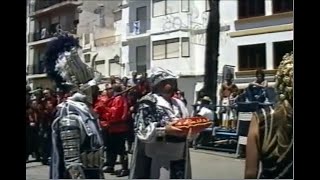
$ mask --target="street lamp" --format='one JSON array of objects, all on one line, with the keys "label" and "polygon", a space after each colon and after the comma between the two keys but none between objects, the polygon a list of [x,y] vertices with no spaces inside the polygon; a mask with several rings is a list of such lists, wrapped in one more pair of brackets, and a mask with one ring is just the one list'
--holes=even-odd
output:
[{"label": "street lamp", "polygon": [[117,55],[116,56],[115,54],[114,59],[118,64],[120,61],[120,57]]},{"label": "street lamp", "polygon": [[122,67],[126,66],[125,65],[124,63],[120,63],[120,56],[119,55],[115,55],[114,58],[114,62]]},{"label": "street lamp", "polygon": [[124,72],[125,64],[126,63],[120,63],[120,56],[119,55],[115,55],[114,58],[114,62],[120,66],[121,67],[120,70],[120,77],[122,77],[122,73]]}]

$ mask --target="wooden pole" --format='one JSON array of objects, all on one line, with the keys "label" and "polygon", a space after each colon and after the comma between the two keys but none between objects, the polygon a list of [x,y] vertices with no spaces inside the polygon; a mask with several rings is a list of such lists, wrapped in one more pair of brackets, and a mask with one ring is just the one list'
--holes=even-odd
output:
[{"label": "wooden pole", "polygon": [[219,48],[220,26],[220,22],[219,4],[220,0],[209,0],[209,4],[210,8],[208,24],[207,26],[206,39],[205,62],[205,66],[204,85],[203,92],[207,95],[212,99],[213,105],[217,105],[217,99],[216,95],[217,91],[217,82],[218,64]]}]

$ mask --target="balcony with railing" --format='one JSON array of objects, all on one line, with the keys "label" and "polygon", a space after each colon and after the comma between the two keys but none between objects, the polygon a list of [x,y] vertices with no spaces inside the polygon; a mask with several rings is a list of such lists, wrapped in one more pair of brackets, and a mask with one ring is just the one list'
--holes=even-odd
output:
[{"label": "balcony with railing", "polygon": [[147,35],[149,33],[150,27],[150,19],[146,19],[148,20],[142,20],[132,21],[127,24],[127,36],[132,36]]},{"label": "balcony with railing", "polygon": [[[33,33],[29,33],[29,43],[31,43],[35,45],[37,44],[41,44],[42,42],[37,42],[37,41],[49,39],[47,40],[50,41],[49,38],[50,38],[54,37],[57,33],[58,29],[56,27],[53,27],[49,28],[44,28],[39,31]],[[64,30],[72,34],[77,34],[77,30],[75,25],[73,28],[69,28]],[[48,42],[47,41],[43,41],[43,44],[44,43]]]},{"label": "balcony with railing", "polygon": [[29,9],[31,9],[34,11],[30,13],[31,18],[32,17],[39,16],[50,12],[50,13],[60,8],[65,7],[76,7],[81,5],[83,3],[78,0],[37,0],[35,4]]},{"label": "balcony with railing", "polygon": [[38,0],[37,2],[36,0],[34,11],[36,11],[44,9],[59,3],[66,1],[67,0],[49,0],[41,1],[43,0]]},{"label": "balcony with railing", "polygon": [[37,64],[29,65],[27,67],[27,74],[30,75],[36,75],[45,74],[46,72],[45,67],[43,63],[39,64]]}]

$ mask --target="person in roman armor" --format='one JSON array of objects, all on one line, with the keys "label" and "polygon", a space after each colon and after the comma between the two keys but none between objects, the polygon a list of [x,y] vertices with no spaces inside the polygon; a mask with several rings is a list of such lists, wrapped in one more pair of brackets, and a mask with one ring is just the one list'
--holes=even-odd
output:
[{"label": "person in roman armor", "polygon": [[[278,68],[278,71],[276,75],[276,83],[275,87],[277,91],[279,100],[275,106],[274,109],[262,108],[256,113],[252,117],[249,129],[247,141],[246,154],[245,179],[293,179],[293,63],[293,53],[285,55]],[[259,167],[261,163],[261,168]]]},{"label": "person in roman armor", "polygon": [[135,118],[135,129],[136,137],[133,154],[131,162],[129,179],[191,179],[191,170],[187,133],[172,125],[177,119],[189,117],[188,110],[182,101],[173,97],[175,89],[177,88],[177,76],[172,73],[171,71],[160,68],[153,68],[151,71],[151,80],[153,88],[151,93],[147,94],[138,101],[138,109]]},{"label": "person in roman armor", "polygon": [[45,64],[48,77],[55,81],[57,88],[61,89],[63,93],[72,95],[66,100],[58,104],[55,118],[51,125],[52,131],[52,157],[50,167],[50,178],[55,179],[104,179],[102,170],[103,160],[103,142],[97,117],[92,110],[92,104],[98,94],[97,84],[100,80],[100,74],[95,71],[82,62],[77,52],[79,47],[77,39],[63,32],[58,35],[56,39],[50,43],[45,54]]}]

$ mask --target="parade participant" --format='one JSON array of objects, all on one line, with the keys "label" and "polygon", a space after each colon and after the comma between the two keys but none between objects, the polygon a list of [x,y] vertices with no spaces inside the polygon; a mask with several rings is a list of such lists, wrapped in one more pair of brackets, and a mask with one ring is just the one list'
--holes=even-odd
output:
[{"label": "parade participant", "polygon": [[133,86],[135,86],[138,82],[137,83],[138,79],[137,81],[137,74],[138,76],[137,72],[132,72],[132,78],[128,80],[128,85]]},{"label": "parade participant", "polygon": [[147,73],[144,73],[138,76],[136,76],[136,82],[135,87],[136,85],[136,91],[139,99],[150,92],[151,90],[150,85],[147,78]]},{"label": "parade participant", "polygon": [[128,86],[129,78],[125,77],[123,77],[121,81],[124,85],[126,88]]},{"label": "parade participant", "polygon": [[46,107],[47,101],[52,101],[50,102],[54,105],[52,106],[56,106],[57,105],[57,101],[56,96],[55,98],[51,90],[52,89],[47,88],[42,92],[43,98],[41,100],[41,104],[43,107],[44,109],[45,105]]},{"label": "parade participant", "polygon": [[40,157],[39,135],[39,115],[39,109],[38,103],[36,99],[35,99],[31,101],[31,104],[29,109],[27,113],[28,115],[27,122],[28,120],[29,128],[29,133],[31,133],[27,136],[29,136],[29,150],[28,157],[30,153],[35,155],[36,161],[40,161]]},{"label": "parade participant", "polygon": [[234,101],[235,97],[236,97],[238,92],[238,88],[236,84],[233,83],[233,74],[230,72],[229,71],[226,75],[226,82],[224,82],[221,86],[219,96],[220,94],[220,103],[222,106],[219,111],[220,114],[225,114],[225,115],[222,119],[222,127],[226,128],[230,128],[229,122],[232,122],[232,127],[235,128],[235,122],[234,122],[236,118],[230,106]]},{"label": "parade participant", "polygon": [[178,89],[175,93],[174,97],[179,99],[184,102],[184,103],[187,107],[187,99],[186,101],[185,96],[184,92],[183,92],[179,90]]},{"label": "parade participant", "polygon": [[187,134],[180,129],[170,125],[179,118],[189,117],[187,109],[182,101],[173,97],[177,84],[177,76],[172,73],[171,71],[160,68],[153,68],[152,71],[151,80],[153,87],[152,92],[143,97],[139,101],[138,111],[135,117],[135,123],[136,137],[135,146],[131,163],[130,175],[129,179],[191,179],[191,170],[189,153],[187,139]]},{"label": "parade participant", "polygon": [[31,90],[30,86],[26,86],[26,111],[25,116],[26,132],[26,152],[25,157],[27,162],[30,154],[30,125],[29,119],[30,103],[30,97],[31,99],[30,92]]},{"label": "parade participant", "polygon": [[[107,113],[108,108],[110,107],[110,103],[112,103],[113,102],[109,100],[112,98],[113,94],[113,89],[111,84],[106,84],[105,88],[105,94],[100,95],[97,100],[94,104],[94,112],[98,114],[99,116],[99,121],[102,133],[103,140],[104,142],[104,146],[107,147],[108,137],[108,121],[105,117]],[[105,157],[107,157],[107,151],[105,151]],[[103,167],[108,166],[106,165],[108,164],[104,163]]]},{"label": "parade participant", "polygon": [[[137,110],[137,104],[138,96],[134,88],[127,93],[127,100],[129,109],[128,112],[128,117],[127,115],[128,121],[127,119],[128,125],[128,129],[129,127],[127,139],[128,153],[132,154],[133,150],[132,146],[133,144],[135,135],[134,134],[134,115],[136,114]],[[128,88],[130,88],[129,86]]]},{"label": "parade participant", "polygon": [[[125,141],[127,134],[128,130],[127,117],[128,107],[126,99],[121,95],[117,95],[122,92],[121,85],[119,84],[114,84],[113,87],[114,96],[107,105],[105,113],[100,115],[101,120],[104,120],[106,124],[107,136],[106,140],[107,152],[107,160],[105,172],[108,173],[116,173],[118,177],[126,176],[129,174],[128,165],[128,157],[126,151],[125,145]],[[116,163],[117,155],[120,155],[120,162],[122,166],[122,169],[118,171],[113,170]]]},{"label": "parade participant", "polygon": [[58,88],[57,87],[57,92],[56,105],[57,105],[66,101],[68,97],[72,96],[71,95],[70,92],[64,91]]},{"label": "parade participant", "polygon": [[44,165],[48,165],[48,158],[50,157],[51,147],[51,125],[54,119],[55,119],[56,109],[54,102],[51,100],[47,100],[45,105],[44,114],[43,112],[44,115],[40,122],[40,130],[41,146],[42,152],[41,150],[42,156],[42,164]]},{"label": "parade participant", "polygon": [[187,107],[188,103],[185,97],[185,92],[183,91],[180,92],[181,99]]},{"label": "parade participant", "polygon": [[[266,109],[262,109],[257,113],[254,114],[250,124],[246,149],[245,179],[293,179],[293,103],[293,53],[287,54],[283,57],[283,61],[280,63],[276,77],[276,89],[279,96],[279,101],[276,105],[273,111],[269,111]],[[260,162],[262,167],[259,176],[258,174],[260,167],[259,168]]]},{"label": "parade participant", "polygon": [[116,77],[114,76],[110,76],[110,84],[113,85],[116,83]]},{"label": "parade participant", "polygon": [[95,73],[93,69],[87,66],[80,58],[78,54],[78,40],[67,34],[60,32],[56,39],[50,42],[45,54],[45,64],[48,77],[55,81],[56,86],[66,94],[70,93],[71,96],[68,99],[57,106],[57,115],[52,125],[52,155],[50,167],[50,179],[100,179],[104,178],[102,170],[103,160],[103,142],[97,118],[93,112],[92,108],[92,104],[97,97],[98,93],[97,83],[99,82],[101,77],[99,73]]}]

